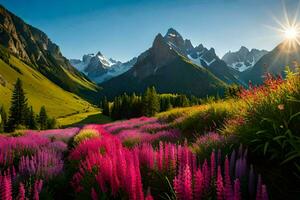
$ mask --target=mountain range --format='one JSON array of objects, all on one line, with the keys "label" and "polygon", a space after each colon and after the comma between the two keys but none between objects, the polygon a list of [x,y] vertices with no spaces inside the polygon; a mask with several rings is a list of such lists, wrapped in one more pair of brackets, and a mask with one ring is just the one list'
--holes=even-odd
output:
[{"label": "mountain range", "polygon": [[124,63],[115,60],[111,58],[107,59],[100,51],[98,53],[94,54],[87,54],[83,56],[81,60],[79,59],[70,59],[70,63],[77,69],[85,74],[92,80],[97,83],[101,83],[121,74],[124,73],[130,69],[136,62],[137,58],[133,58],[129,61]]},{"label": "mountain range", "polygon": [[300,45],[295,41],[289,41],[287,40],[278,45],[274,49],[263,56],[257,61],[253,67],[241,74],[241,78],[245,81],[250,81],[254,84],[262,84],[265,76],[267,72],[274,75],[280,75],[285,78],[285,73],[286,67],[289,67],[291,71],[295,71],[299,70],[300,56]]},{"label": "mountain range", "polygon": [[170,28],[165,35],[157,34],[154,39],[151,47],[136,57],[124,63],[105,56],[100,52],[85,55],[80,59],[66,59],[62,54],[58,46],[50,40],[44,32],[28,24],[2,6],[0,8],[0,103],[8,107],[10,98],[15,80],[19,77],[24,83],[24,88],[36,110],[42,105],[49,106],[54,116],[61,116],[83,111],[102,96],[112,98],[123,93],[142,93],[148,86],[155,86],[160,93],[179,93],[204,97],[211,95],[223,94],[224,90],[231,84],[245,85],[250,79],[254,84],[262,84],[265,73],[279,74],[284,75],[285,66],[290,66],[293,71],[298,67],[300,49],[298,45],[292,45],[287,41],[280,44],[270,52],[255,49],[249,50],[245,47],[241,47],[239,51],[226,53],[221,60],[216,54],[214,48],[207,48],[202,44],[195,46],[174,29]]},{"label": "mountain range", "polygon": [[100,94],[110,97],[126,92],[128,93],[144,91],[149,86],[155,86],[159,92],[166,93],[181,93],[191,95],[203,96],[222,93],[227,84],[232,83],[238,83],[239,81],[233,74],[231,68],[227,66],[225,62],[218,58],[213,48],[209,50],[201,45],[194,47],[189,40],[185,39],[176,31],[171,27],[164,36],[158,34],[155,38],[151,47],[147,50],[139,55],[135,64],[130,70],[99,85],[103,88]]},{"label": "mountain range", "polygon": [[235,52],[230,52],[232,51],[227,52],[222,58],[227,64],[229,66],[241,72],[242,72],[254,66],[259,59],[263,56],[269,52],[265,50],[252,49],[250,50],[246,47],[242,46],[239,50]]}]

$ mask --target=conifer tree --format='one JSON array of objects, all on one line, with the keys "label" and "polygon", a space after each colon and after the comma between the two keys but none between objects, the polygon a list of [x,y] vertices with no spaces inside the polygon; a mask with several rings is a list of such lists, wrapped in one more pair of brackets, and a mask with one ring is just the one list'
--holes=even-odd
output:
[{"label": "conifer tree", "polygon": [[34,112],[32,106],[28,109],[27,115],[26,122],[27,127],[30,129],[37,129],[37,125],[35,113]]},{"label": "conifer tree", "polygon": [[25,125],[25,120],[27,109],[27,99],[26,99],[22,84],[22,81],[18,78],[14,86],[14,89],[11,100],[11,106],[9,112],[8,126],[7,127],[8,131],[14,131],[17,126],[21,125]]},{"label": "conifer tree", "polygon": [[7,120],[7,116],[5,111],[4,106],[1,106],[0,111],[0,132],[3,132],[5,127],[6,127]]},{"label": "conifer tree", "polygon": [[47,123],[47,129],[52,129],[56,127],[56,122],[55,118],[48,118]]},{"label": "conifer tree", "polygon": [[160,111],[160,104],[159,97],[154,86],[153,87],[147,88],[147,89],[143,96],[143,114],[147,116],[153,116],[158,112]]},{"label": "conifer tree", "polygon": [[109,103],[106,97],[104,97],[102,103],[102,113],[107,116],[111,115],[110,114],[109,105]]},{"label": "conifer tree", "polygon": [[47,127],[48,117],[47,115],[45,106],[42,106],[39,113],[39,121],[38,119],[40,127],[41,130],[45,130]]}]

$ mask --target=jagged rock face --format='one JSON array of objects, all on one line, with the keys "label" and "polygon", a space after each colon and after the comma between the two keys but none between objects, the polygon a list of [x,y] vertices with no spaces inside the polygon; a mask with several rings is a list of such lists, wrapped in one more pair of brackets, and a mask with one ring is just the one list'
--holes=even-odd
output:
[{"label": "jagged rock face", "polygon": [[133,76],[142,79],[150,75],[155,74],[156,71],[161,67],[174,60],[178,55],[167,42],[165,38],[160,34],[158,34],[155,38],[152,47],[143,53],[137,58],[137,62],[132,69],[133,71]]},{"label": "jagged rock face", "polygon": [[163,38],[161,34],[158,34],[155,38],[152,47],[148,50],[143,53],[138,57],[138,61],[132,69],[132,73],[134,77],[141,79],[154,74],[158,71],[157,70],[171,62],[180,56],[181,56],[195,64],[200,67],[204,67],[208,69],[215,75],[222,80],[229,83],[239,82],[235,76],[237,72],[234,71],[229,68],[224,61],[220,60],[216,54],[213,48],[209,49],[205,48],[201,43],[199,46],[195,47],[191,44],[190,40],[184,39],[177,31],[172,28],[170,28],[167,33]]},{"label": "jagged rock face", "polygon": [[[56,64],[55,61],[60,63],[62,62],[66,68],[71,69],[70,65],[68,63],[62,55],[60,51],[58,46],[50,41],[46,34],[35,28],[27,24],[21,19],[8,11],[4,8],[0,6],[0,38],[1,44],[7,48],[14,54],[23,60],[24,60],[33,64],[50,66]],[[48,59],[49,56],[55,60],[53,62]]]},{"label": "jagged rock face", "polygon": [[171,28],[169,28],[164,38],[168,45],[179,53],[185,56],[191,52],[194,48],[190,40],[186,39],[184,40],[183,38],[175,29]]},{"label": "jagged rock face", "polygon": [[257,61],[263,56],[268,53],[268,52],[264,50],[252,49],[250,52],[247,47],[242,46],[237,52],[229,52],[224,55],[222,59],[223,60],[231,67],[242,72],[254,66]]}]

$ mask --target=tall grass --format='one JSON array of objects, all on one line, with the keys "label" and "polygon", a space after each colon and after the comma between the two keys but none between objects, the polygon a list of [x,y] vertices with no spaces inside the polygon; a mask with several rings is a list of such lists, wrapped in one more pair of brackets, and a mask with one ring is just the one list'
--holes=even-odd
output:
[{"label": "tall grass", "polygon": [[271,78],[268,79],[264,88],[257,89],[255,94],[247,94],[250,96],[244,101],[248,106],[246,115],[245,116],[245,122],[243,126],[238,126],[236,131],[238,131],[240,135],[241,141],[251,146],[253,150],[268,157],[268,158],[277,160],[282,164],[293,164],[300,174],[300,75],[289,73],[285,82],[279,79]]}]

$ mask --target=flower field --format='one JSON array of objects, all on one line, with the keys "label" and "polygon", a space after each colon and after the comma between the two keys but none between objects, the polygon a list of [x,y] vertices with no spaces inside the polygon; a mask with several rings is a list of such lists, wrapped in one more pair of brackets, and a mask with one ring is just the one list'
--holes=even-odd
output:
[{"label": "flower field", "polygon": [[299,76],[293,76],[286,81],[270,79],[265,87],[254,87],[239,94],[244,98],[230,99],[193,107],[172,109],[155,117],[143,117],[103,124],[90,124],[80,128],[59,129],[40,131],[26,131],[0,135],[0,195],[1,199],[16,199],[20,200],[29,199],[118,199],[141,200],[163,199],[174,200],[196,200],[200,199],[237,200],[297,199],[299,195],[299,129]]},{"label": "flower field", "polygon": [[[81,129],[75,128],[40,131],[27,131],[16,136],[1,136],[0,144],[1,190],[1,199],[41,199],[50,194],[55,198],[55,190],[53,193],[53,182],[65,174],[71,175],[64,179],[65,184],[70,184],[69,199],[118,199],[122,198],[139,200],[144,199],[160,199],[165,198],[176,199],[207,199],[211,198],[220,199],[251,199],[268,199],[267,187],[263,183],[261,176],[257,174],[247,158],[247,149],[241,147],[228,153],[218,149],[212,149],[209,157],[202,160],[193,149],[193,146],[209,145],[224,140],[216,133],[212,133],[202,136],[192,145],[188,145],[187,141],[179,142],[181,137],[180,131],[154,118],[141,117],[134,119],[102,125],[87,125]],[[75,143],[76,137],[80,139]]]}]

